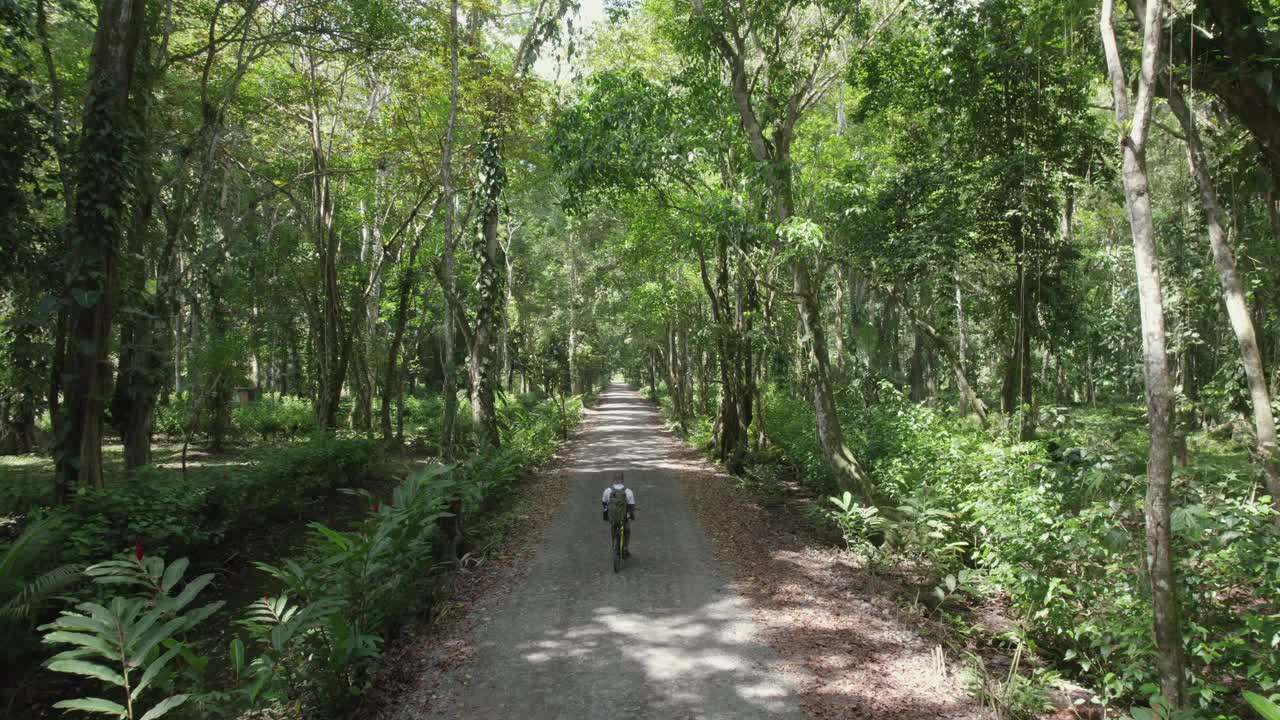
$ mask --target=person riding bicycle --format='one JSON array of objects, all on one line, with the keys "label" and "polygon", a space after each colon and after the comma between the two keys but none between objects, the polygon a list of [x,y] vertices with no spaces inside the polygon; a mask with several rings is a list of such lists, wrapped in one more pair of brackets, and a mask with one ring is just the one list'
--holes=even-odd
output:
[{"label": "person riding bicycle", "polygon": [[606,487],[602,496],[603,518],[607,523],[611,521],[610,507],[615,504],[620,506],[625,502],[625,512],[620,508],[614,512],[622,517],[616,517],[612,521],[621,523],[625,532],[623,540],[623,557],[630,557],[629,549],[631,532],[630,521],[635,519],[636,506],[634,493],[631,489],[625,486],[623,473],[619,472],[611,485]]}]

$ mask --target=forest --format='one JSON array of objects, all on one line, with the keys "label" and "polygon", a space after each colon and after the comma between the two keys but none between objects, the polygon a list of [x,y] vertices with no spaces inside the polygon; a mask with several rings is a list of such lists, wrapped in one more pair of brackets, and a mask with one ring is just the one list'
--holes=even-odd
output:
[{"label": "forest", "polygon": [[1270,0],[812,0],[0,0],[0,611],[3,714],[17,719],[98,713],[124,718],[367,717],[392,652],[446,619],[452,583],[520,534],[533,502],[527,484],[556,461],[607,385],[624,381],[658,406],[669,430],[731,476],[732,491],[800,524],[809,538],[888,586],[992,717],[1280,718],[1280,375],[1280,7]]}]

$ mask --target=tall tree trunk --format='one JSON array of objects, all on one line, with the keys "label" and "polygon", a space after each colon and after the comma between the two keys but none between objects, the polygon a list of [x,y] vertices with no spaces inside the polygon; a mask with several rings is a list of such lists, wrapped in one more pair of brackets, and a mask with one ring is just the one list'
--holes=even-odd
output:
[{"label": "tall tree trunk", "polygon": [[568,258],[569,286],[568,314],[567,361],[570,383],[570,389],[573,394],[580,394],[580,385],[578,361],[578,328],[577,315],[580,293],[577,270],[577,255],[574,234],[571,230],[569,236],[570,248],[570,257]]},{"label": "tall tree trunk", "polygon": [[135,259],[128,265],[127,290],[138,311],[129,313],[123,318],[120,333],[121,350],[117,380],[111,402],[111,415],[124,447],[125,467],[130,470],[151,463],[151,438],[155,404],[163,377],[162,341],[168,330],[158,320],[166,314],[157,295],[145,290],[144,238],[151,211],[148,194],[134,207],[134,219],[129,240],[129,255]]},{"label": "tall tree trunk", "polygon": [[[443,289],[447,304],[456,297],[455,270],[456,233],[455,226],[457,203],[452,167],[452,157],[458,108],[459,67],[458,0],[451,0],[449,28],[450,77],[449,105],[444,143],[441,158],[442,189],[445,208],[443,227]],[[444,416],[442,420],[441,453],[446,460],[451,460],[454,454],[457,410],[456,372],[454,368],[455,342],[458,331],[454,312],[445,311],[443,320],[442,391],[444,398]]]},{"label": "tall tree trunk", "polygon": [[[132,260],[125,265],[121,295],[130,311],[123,315],[120,331],[120,356],[116,382],[110,406],[113,422],[122,439],[126,469],[130,470],[149,464],[151,460],[151,438],[155,404],[162,383],[163,339],[167,332],[160,319],[167,316],[159,281],[154,292],[147,290],[146,233],[152,216],[155,195],[151,171],[146,160],[141,160],[137,172],[140,195],[134,204],[126,254]],[[142,58],[137,74],[142,91],[138,92],[132,109],[137,131],[144,139],[148,130],[148,100],[156,72],[148,50],[151,41],[144,39],[140,53]],[[172,258],[165,256],[157,267],[165,269]],[[147,154],[145,142],[139,145],[139,155],[145,158]]]},{"label": "tall tree trunk", "polygon": [[[848,333],[845,316],[845,303],[848,296],[848,267],[842,263],[836,266],[836,274],[834,306],[835,363],[837,370],[843,370],[847,359],[847,353],[845,344]],[[844,98],[841,90],[841,100]],[[842,110],[839,115],[843,116]]]},{"label": "tall tree trunk", "polygon": [[829,373],[825,335],[818,310],[819,306],[808,268],[801,259],[792,262],[793,290],[797,299],[798,309],[806,336],[804,340],[809,378],[812,388],[818,438],[828,464],[839,487],[852,492],[864,500],[870,500],[871,492],[869,480],[851,451],[844,442],[843,432],[837,412]]},{"label": "tall tree trunk", "polygon": [[[1259,343],[1263,350],[1264,365],[1269,362],[1275,363],[1280,360],[1280,333],[1267,332],[1269,321],[1268,315],[1264,311],[1259,336]],[[1273,243],[1280,248],[1280,194],[1277,190],[1273,190],[1265,196],[1266,207],[1270,222]],[[1280,394],[1280,372],[1272,371],[1271,378],[1271,395]]]},{"label": "tall tree trunk", "polygon": [[[870,500],[872,492],[869,479],[846,443],[834,400],[825,327],[820,314],[821,303],[807,263],[802,256],[791,261],[792,287],[804,337],[802,341],[805,349],[807,377],[812,390],[817,433],[826,461],[839,488],[853,493],[864,500]],[[793,214],[792,175],[789,153],[784,153],[771,168],[776,217],[779,227],[784,227]]]},{"label": "tall tree trunk", "polygon": [[1267,489],[1275,509],[1280,513],[1280,460],[1277,456],[1277,433],[1263,361],[1231,245],[1224,225],[1222,210],[1208,167],[1195,122],[1180,89],[1174,83],[1166,83],[1169,105],[1184,131],[1191,170],[1197,183],[1208,227],[1209,242],[1221,285],[1223,301],[1238,344],[1252,404],[1256,435],[1256,452],[1266,474]]},{"label": "tall tree trunk", "polygon": [[656,402],[657,400],[656,378],[657,374],[656,369],[656,350],[650,349],[648,356],[648,379],[650,400]]},{"label": "tall tree trunk", "polygon": [[416,259],[421,243],[422,235],[421,228],[416,228],[403,273],[401,278],[391,340],[387,350],[388,354],[383,377],[383,385],[380,420],[383,442],[389,447],[395,443],[391,418],[391,402],[393,397],[400,398],[399,356],[407,324],[410,299],[417,283],[417,263]]},{"label": "tall tree trunk", "polygon": [[1005,391],[1006,411],[1020,413],[1020,439],[1024,441],[1034,439],[1036,422],[1033,392],[1033,360],[1031,351],[1032,305],[1029,276],[1030,251],[1027,242],[1026,229],[1021,213],[1015,213],[1010,220],[1010,230],[1015,242],[1016,277],[1015,314],[1015,333]]},{"label": "tall tree trunk", "polygon": [[1151,588],[1157,668],[1163,697],[1177,708],[1185,704],[1185,678],[1183,649],[1171,544],[1171,514],[1170,489],[1172,468],[1170,426],[1173,402],[1169,378],[1160,273],[1146,168],[1145,145],[1149,127],[1162,31],[1162,0],[1146,0],[1142,23],[1143,41],[1137,99],[1131,115],[1125,68],[1121,61],[1113,27],[1114,0],[1103,0],[1100,27],[1112,89],[1117,127],[1122,128],[1120,146],[1123,159],[1123,179],[1134,247],[1143,335],[1144,375],[1151,435],[1145,514],[1147,555],[1146,566]]},{"label": "tall tree trunk", "polygon": [[733,336],[735,368],[733,369],[737,410],[738,429],[730,458],[730,467],[743,468],[750,439],[750,429],[753,422],[757,396],[756,371],[754,364],[754,346],[752,338],[752,319],[758,306],[758,294],[754,278],[750,277],[743,263],[739,263],[736,281]]},{"label": "tall tree trunk", "polygon": [[[973,404],[971,399],[973,395],[973,391],[967,380],[967,365],[968,343],[959,274],[958,269],[953,271],[954,302],[956,318],[957,338],[957,353],[954,371],[957,377],[957,386],[969,390],[960,392],[959,412],[964,416]],[[986,423],[985,412],[982,417],[982,423]]]},{"label": "tall tree trunk", "polygon": [[742,470],[741,458],[737,456],[737,448],[744,443],[738,418],[740,384],[738,374],[738,330],[735,319],[728,318],[729,269],[727,232],[720,232],[716,240],[716,280],[713,285],[707,266],[705,252],[699,245],[699,270],[704,289],[710,301],[712,317],[716,330],[714,334],[718,359],[720,382],[719,407],[713,429],[718,457],[734,474]]},{"label": "tall tree trunk", "polygon": [[478,200],[481,204],[479,233],[476,238],[475,253],[479,262],[477,283],[478,289],[477,314],[472,332],[469,356],[469,374],[473,424],[480,441],[495,449],[501,446],[495,403],[495,352],[504,292],[503,271],[505,267],[504,253],[498,236],[502,194],[506,178],[501,158],[500,128],[491,125],[485,129],[481,150]]},{"label": "tall tree trunk", "polygon": [[308,123],[312,170],[311,185],[312,199],[311,233],[318,260],[321,304],[317,338],[318,382],[316,402],[318,424],[325,429],[337,428],[337,413],[350,355],[351,329],[345,326],[338,272],[341,247],[335,223],[335,207],[327,164],[327,144],[325,140],[322,114],[316,93],[322,81],[317,61],[310,51],[304,51],[304,62],[309,79]]},{"label": "tall tree trunk", "polygon": [[117,264],[128,171],[126,154],[131,134],[128,125],[129,98],[143,28],[146,3],[142,0],[101,0],[89,66],[71,228],[73,241],[68,270],[69,336],[64,383],[66,390],[66,422],[57,444],[54,494],[56,502],[64,502],[74,484],[102,486],[102,436],[109,349],[118,271]]},{"label": "tall tree trunk", "polygon": [[678,329],[669,322],[666,329],[666,345],[668,393],[671,400],[674,417],[678,431],[682,433],[687,430],[687,423],[683,382],[683,371],[680,361],[678,342]]}]

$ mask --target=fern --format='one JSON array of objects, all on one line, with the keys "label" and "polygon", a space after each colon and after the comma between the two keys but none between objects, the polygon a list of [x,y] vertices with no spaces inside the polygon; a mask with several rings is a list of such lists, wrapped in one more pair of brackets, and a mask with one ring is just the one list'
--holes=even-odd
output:
[{"label": "fern", "polygon": [[0,560],[0,627],[7,637],[28,631],[38,614],[55,594],[74,583],[79,577],[82,567],[77,565],[63,565],[47,571],[32,579],[28,579],[32,566],[46,556],[46,550],[59,541],[63,535],[61,523],[55,517],[47,517],[30,524],[6,550]]},{"label": "fern", "polygon": [[6,623],[14,623],[31,622],[36,614],[54,594],[78,580],[82,572],[82,567],[77,565],[64,565],[49,571],[22,586],[18,593],[8,599],[0,609],[0,620]]}]

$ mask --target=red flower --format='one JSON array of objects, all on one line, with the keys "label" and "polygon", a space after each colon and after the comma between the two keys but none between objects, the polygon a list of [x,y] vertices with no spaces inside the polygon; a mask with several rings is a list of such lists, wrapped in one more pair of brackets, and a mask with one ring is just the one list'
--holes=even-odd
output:
[{"label": "red flower", "polygon": [[377,514],[380,510],[380,502],[375,501],[372,507],[372,509],[373,513]]},{"label": "red flower", "polygon": [[134,550],[135,558],[138,562],[142,561],[144,554],[143,544],[140,536],[137,536],[135,542],[135,546]]}]

